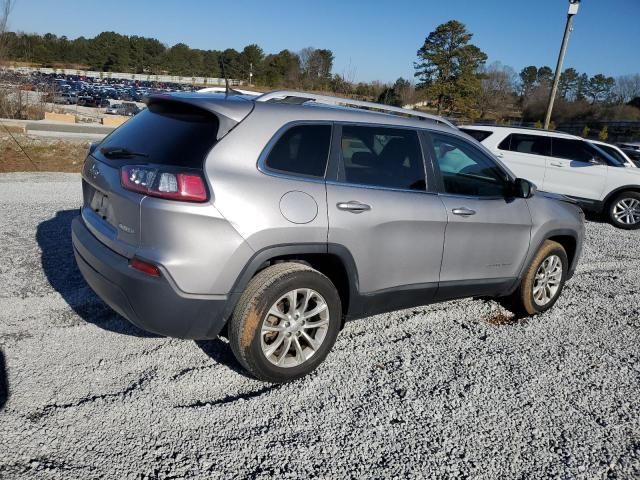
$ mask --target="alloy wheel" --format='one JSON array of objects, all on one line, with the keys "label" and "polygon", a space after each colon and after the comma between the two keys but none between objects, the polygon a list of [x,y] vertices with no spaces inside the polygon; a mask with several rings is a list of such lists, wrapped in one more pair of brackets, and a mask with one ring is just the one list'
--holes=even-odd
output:
[{"label": "alloy wheel", "polygon": [[640,223],[640,200],[633,198],[622,198],[613,206],[613,216],[617,222],[627,225],[634,225]]},{"label": "alloy wheel", "polygon": [[263,320],[261,328],[261,343],[262,351],[267,360],[278,367],[289,368],[298,366],[305,362],[315,354],[322,345],[327,333],[329,325],[329,311],[326,301],[316,290],[306,288],[291,290],[280,297],[271,307]]},{"label": "alloy wheel", "polygon": [[550,255],[539,266],[534,279],[533,292],[533,299],[538,306],[543,307],[550,303],[555,297],[561,285],[563,270],[562,261],[558,255]]}]

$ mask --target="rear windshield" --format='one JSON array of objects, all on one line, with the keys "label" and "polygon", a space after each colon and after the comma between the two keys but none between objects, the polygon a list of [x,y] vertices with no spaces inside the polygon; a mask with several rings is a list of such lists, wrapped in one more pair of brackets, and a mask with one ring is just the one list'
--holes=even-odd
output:
[{"label": "rear windshield", "polygon": [[478,141],[481,142],[485,139],[492,135],[493,131],[471,129],[461,128],[460,129],[460,130],[469,135]]},{"label": "rear windshield", "polygon": [[163,102],[151,104],[112,133],[101,142],[94,155],[108,162],[118,161],[122,158],[111,156],[105,158],[100,149],[125,149],[140,155],[131,156],[127,159],[136,163],[151,163],[193,168],[202,168],[204,160],[215,143],[218,130],[218,121],[216,116],[209,112],[189,105],[175,102]]}]

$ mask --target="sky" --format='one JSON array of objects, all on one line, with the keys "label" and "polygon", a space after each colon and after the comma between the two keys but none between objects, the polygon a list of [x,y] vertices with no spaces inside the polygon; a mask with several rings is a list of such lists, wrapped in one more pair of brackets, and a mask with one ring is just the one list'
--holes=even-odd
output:
[{"label": "sky", "polygon": [[[439,24],[454,19],[463,22],[474,35],[472,41],[488,55],[488,63],[498,61],[519,71],[528,65],[555,67],[568,9],[568,0],[368,0],[272,1],[238,0],[225,2],[204,0],[17,0],[9,21],[10,30],[44,34],[48,32],[73,38],[80,36],[92,37],[103,31],[115,31],[123,34],[155,37],[169,46],[182,42],[193,48],[212,49],[241,48],[252,43],[260,45],[267,54],[286,49],[297,51],[309,46],[332,49],[335,57],[334,71],[351,81],[392,81],[399,77],[413,79],[416,52],[430,32]],[[591,75],[598,73],[615,76],[640,72],[640,0],[583,0],[575,20],[564,68],[571,67]]]}]

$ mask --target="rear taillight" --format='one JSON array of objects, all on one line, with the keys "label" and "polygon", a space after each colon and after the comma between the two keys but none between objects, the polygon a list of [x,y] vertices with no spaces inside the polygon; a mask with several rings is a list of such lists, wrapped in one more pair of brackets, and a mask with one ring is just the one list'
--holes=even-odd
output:
[{"label": "rear taillight", "polygon": [[167,199],[195,202],[205,202],[208,198],[207,191],[204,180],[201,174],[191,171],[181,171],[143,166],[134,165],[122,167],[120,171],[121,175],[121,184],[125,189],[151,196]]}]

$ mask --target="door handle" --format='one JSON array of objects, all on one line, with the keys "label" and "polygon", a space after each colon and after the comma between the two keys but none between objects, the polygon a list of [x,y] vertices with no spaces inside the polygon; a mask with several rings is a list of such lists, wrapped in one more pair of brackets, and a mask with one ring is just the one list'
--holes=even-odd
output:
[{"label": "door handle", "polygon": [[505,157],[504,156],[504,154],[499,152],[496,152],[494,153],[496,157],[501,158]]},{"label": "door handle", "polygon": [[348,202],[341,202],[337,203],[337,208],[341,210],[347,211],[353,213],[360,213],[371,210],[371,206],[355,201],[350,201]]},{"label": "door handle", "polygon": [[465,217],[469,216],[477,214],[476,213],[476,211],[469,209],[465,207],[460,207],[462,208],[454,208],[452,211],[453,214]]},{"label": "door handle", "polygon": [[550,165],[557,167],[564,167],[565,165],[561,163],[557,162],[550,162]]}]

